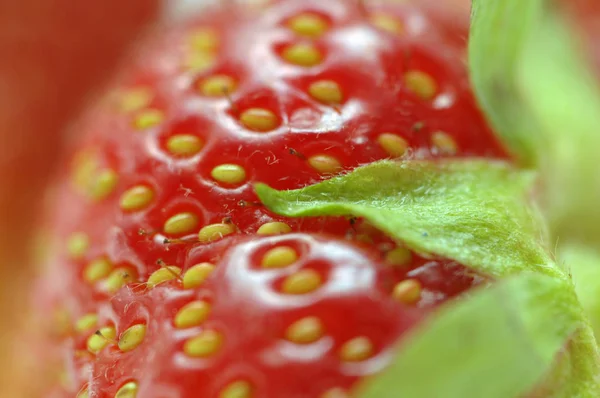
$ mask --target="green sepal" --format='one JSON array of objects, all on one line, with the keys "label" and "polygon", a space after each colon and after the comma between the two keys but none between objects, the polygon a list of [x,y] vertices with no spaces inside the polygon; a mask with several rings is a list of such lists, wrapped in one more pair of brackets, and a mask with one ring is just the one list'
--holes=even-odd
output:
[{"label": "green sepal", "polygon": [[592,326],[596,334],[596,338],[600,338],[600,253],[598,248],[592,248],[581,244],[573,243],[567,243],[560,246],[557,254],[558,260],[572,277],[578,295],[579,301],[588,314]]},{"label": "green sepal", "polygon": [[537,214],[527,204],[527,197],[533,177],[531,173],[516,170],[506,163],[480,160],[451,160],[438,162],[416,161],[382,161],[358,168],[352,172],[302,189],[287,191],[277,191],[263,184],[256,184],[255,189],[261,201],[273,212],[290,217],[345,215],[363,217],[375,226],[419,253],[432,254],[454,259],[488,275],[501,276],[529,270],[556,275],[557,271],[542,244],[544,232],[537,228]]},{"label": "green sepal", "polygon": [[[287,217],[336,216],[348,215],[361,217],[417,252],[454,259],[480,272],[500,278],[528,274],[525,284],[522,291],[516,292],[514,300],[534,300],[538,297],[550,306],[535,311],[523,310],[528,314],[524,319],[520,310],[511,305],[505,309],[507,314],[516,311],[518,320],[527,325],[524,341],[554,342],[553,335],[564,349],[552,366],[544,360],[532,363],[536,372],[529,373],[521,384],[516,383],[513,390],[533,388],[536,380],[544,398],[583,398],[600,396],[598,377],[600,370],[596,343],[579,304],[569,277],[554,262],[544,244],[544,234],[535,209],[528,204],[528,197],[534,176],[531,172],[518,170],[505,163],[480,160],[446,160],[437,162],[419,161],[383,161],[357,168],[352,172],[298,190],[278,191],[263,184],[255,185],[256,193],[267,208],[276,213]],[[457,307],[458,316],[450,308],[441,316],[451,320],[436,329],[430,325],[416,334],[416,340],[420,335],[435,336],[447,329],[450,336],[457,336],[452,327],[473,318],[473,333],[482,338],[499,330],[510,331],[495,322],[506,322],[502,310],[491,310],[489,299],[484,299],[485,304],[469,304],[471,297]],[[419,388],[454,388],[464,394],[461,398],[482,396],[470,394],[447,376],[452,368],[460,365],[460,359],[439,362],[440,379],[432,382],[433,374],[427,381],[414,385],[416,395]],[[493,344],[486,348],[481,345],[482,355],[507,378],[513,377],[508,359],[496,356],[497,347]],[[382,376],[386,381],[374,381],[374,386],[385,384],[394,394],[407,388],[398,371],[391,371],[391,376]],[[552,294],[537,296],[534,281],[538,278],[550,281]],[[412,343],[407,343],[398,353],[399,358],[417,355],[411,351]],[[505,301],[510,302],[513,288],[500,288]],[[439,360],[435,352],[422,359],[432,364]],[[499,319],[478,318],[487,309]],[[439,341],[447,350],[452,350],[453,339]],[[491,371],[479,383],[494,383]],[[515,336],[505,335],[507,344],[516,344]],[[553,331],[565,331],[562,341]],[[546,322],[555,323],[547,331],[544,326]],[[570,342],[566,331],[575,332]],[[460,308],[472,308],[472,312],[461,312]],[[551,344],[544,352],[551,357]],[[539,378],[548,370],[552,371],[543,379]],[[544,292],[545,281],[539,289]],[[503,392],[508,390],[498,387]]]},{"label": "green sepal", "polygon": [[600,143],[600,86],[575,32],[559,1],[543,0],[474,0],[473,7],[469,54],[473,86],[482,108],[495,129],[522,164],[540,168],[544,190],[540,198],[554,239],[570,239],[597,245],[600,239],[600,181],[598,177],[597,154]]},{"label": "green sepal", "polygon": [[481,289],[465,300],[458,300],[447,305],[432,319],[413,332],[400,346],[392,364],[379,376],[367,382],[358,396],[362,398],[395,398],[400,397],[423,398],[437,397],[452,398],[506,398],[521,397],[532,391],[540,379],[551,370],[556,355],[564,346],[565,342],[581,325],[570,290],[564,286],[565,282],[545,275],[524,274],[505,279],[488,288]]},{"label": "green sepal", "polygon": [[541,177],[539,201],[547,222],[549,233],[558,251],[564,255],[560,262],[573,277],[578,294],[598,336],[600,331],[600,256],[595,254],[600,244],[600,180],[597,161],[600,144],[600,87],[598,77],[594,72],[581,42],[578,29],[568,12],[567,1],[535,0],[474,0],[469,53],[471,72],[474,88],[483,109],[496,130],[523,164],[538,167]]}]

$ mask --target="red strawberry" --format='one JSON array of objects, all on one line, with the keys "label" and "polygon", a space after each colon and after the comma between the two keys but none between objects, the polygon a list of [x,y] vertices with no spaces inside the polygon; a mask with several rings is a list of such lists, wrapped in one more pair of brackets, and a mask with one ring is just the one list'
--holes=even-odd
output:
[{"label": "red strawberry", "polygon": [[215,8],[195,21],[162,34],[141,51],[133,64],[116,84],[115,94],[91,111],[76,129],[79,140],[70,178],[60,179],[53,197],[51,232],[63,245],[48,264],[49,273],[41,279],[41,307],[60,314],[58,350],[66,362],[66,381],[50,396],[135,397],[152,398],[183,397],[340,397],[359,379],[385,367],[394,343],[438,304],[470,288],[477,280],[460,265],[443,259],[421,259],[357,219],[329,218],[288,220],[274,215],[258,204],[251,184],[262,181],[278,189],[298,188],[345,170],[386,157],[505,156],[473,103],[463,62],[464,46],[456,40],[461,31],[413,5],[366,6],[360,2],[288,0],[259,10],[242,6]]}]

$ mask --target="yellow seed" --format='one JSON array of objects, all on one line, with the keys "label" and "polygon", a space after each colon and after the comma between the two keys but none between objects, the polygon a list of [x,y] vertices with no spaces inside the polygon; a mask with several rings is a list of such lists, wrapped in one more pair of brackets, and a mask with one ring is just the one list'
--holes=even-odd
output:
[{"label": "yellow seed", "polygon": [[93,334],[88,338],[87,343],[87,349],[92,353],[96,354],[108,345],[112,343],[116,337],[116,331],[114,327],[102,327],[98,332]]},{"label": "yellow seed", "polygon": [[277,127],[279,122],[277,116],[271,111],[266,109],[260,108],[249,108],[241,113],[240,118],[241,123],[246,127],[251,130],[259,132],[264,132],[272,130]]},{"label": "yellow seed", "polygon": [[151,103],[153,96],[152,92],[147,88],[142,88],[129,89],[123,93],[120,98],[119,104],[119,108],[121,112],[128,113],[138,111],[146,107]]},{"label": "yellow seed", "polygon": [[270,222],[262,225],[258,228],[257,233],[259,235],[276,235],[283,234],[291,232],[291,228],[288,224],[281,222]]},{"label": "yellow seed", "polygon": [[246,178],[246,174],[245,170],[242,166],[235,164],[222,164],[212,169],[211,175],[213,179],[217,181],[225,184],[236,185],[242,183]]},{"label": "yellow seed", "polygon": [[213,264],[207,262],[203,262],[205,263],[196,264],[186,271],[183,277],[183,285],[184,289],[190,289],[198,287],[208,278],[215,268]]},{"label": "yellow seed", "polygon": [[165,117],[163,112],[157,109],[147,109],[140,112],[135,118],[134,125],[137,129],[142,130],[150,128],[156,126],[161,123]]},{"label": "yellow seed", "polygon": [[116,293],[119,289],[128,284],[136,281],[138,276],[136,270],[131,267],[119,267],[111,272],[111,274],[106,278],[105,285],[106,289],[112,294]]},{"label": "yellow seed", "polygon": [[408,304],[413,304],[420,300],[421,294],[422,289],[421,284],[418,280],[414,279],[407,279],[396,284],[393,290],[392,295],[395,299],[403,303]]},{"label": "yellow seed", "polygon": [[179,213],[169,218],[165,223],[163,227],[163,231],[167,234],[172,235],[177,235],[189,233],[193,231],[198,227],[199,221],[198,217],[193,213],[187,212]]},{"label": "yellow seed", "polygon": [[177,278],[176,275],[181,275],[181,268],[174,266],[168,266],[159,269],[152,273],[148,279],[147,284],[148,288],[152,288],[160,284]]},{"label": "yellow seed", "polygon": [[75,330],[81,333],[96,328],[98,322],[98,318],[97,314],[93,313],[88,314],[84,315],[77,320],[75,324]]},{"label": "yellow seed", "polygon": [[184,345],[184,350],[185,354],[191,357],[208,357],[218,352],[223,344],[223,337],[219,332],[212,330],[205,330],[197,336],[186,341]]},{"label": "yellow seed", "polygon": [[402,23],[394,17],[384,14],[376,14],[370,17],[370,21],[372,25],[384,31],[394,34],[400,34],[404,32],[404,28]]},{"label": "yellow seed", "polygon": [[197,326],[204,322],[208,316],[210,312],[211,308],[210,304],[204,301],[194,301],[187,304],[179,310],[174,319],[174,323],[177,328],[187,328]]},{"label": "yellow seed", "polygon": [[219,39],[217,33],[213,30],[205,28],[200,28],[190,34],[188,38],[188,42],[192,50],[199,52],[211,52],[217,49],[219,43]]},{"label": "yellow seed", "polygon": [[402,138],[397,135],[390,133],[384,133],[379,136],[377,140],[379,144],[390,156],[394,157],[398,157],[403,156],[406,152],[408,148],[408,144],[406,140]]},{"label": "yellow seed", "polygon": [[433,78],[428,74],[424,72],[416,70],[412,70],[407,72],[404,76],[404,81],[407,88],[412,92],[419,97],[424,100],[430,100],[436,95],[437,91],[437,84]]},{"label": "yellow seed", "polygon": [[317,271],[310,269],[304,269],[289,276],[283,281],[281,289],[283,293],[290,294],[304,294],[309,293],[319,288],[322,283],[322,277]]},{"label": "yellow seed", "polygon": [[154,197],[154,192],[150,187],[143,185],[138,185],[132,187],[123,193],[120,199],[120,206],[122,210],[128,211],[132,211],[144,209],[146,207],[151,203]]},{"label": "yellow seed", "polygon": [[431,140],[434,147],[440,154],[445,155],[455,155],[458,150],[458,146],[455,140],[448,134],[444,132],[439,131],[432,133]]},{"label": "yellow seed", "polygon": [[85,256],[90,244],[88,235],[82,232],[76,232],[71,235],[68,239],[67,244],[67,251],[69,255],[72,259],[79,259]]},{"label": "yellow seed", "polygon": [[233,92],[236,87],[236,81],[231,77],[227,75],[219,74],[207,78],[203,80],[200,84],[200,91],[203,95],[211,97],[221,97]]},{"label": "yellow seed", "polygon": [[[48,263],[48,260],[55,251],[55,237],[47,228],[40,228],[34,232],[30,246],[30,250],[31,258],[37,269],[46,271]],[[68,252],[68,241],[67,239],[67,254]]]},{"label": "yellow seed", "polygon": [[328,155],[319,155],[311,156],[308,160],[309,165],[314,169],[321,174],[333,174],[341,171],[342,167],[341,163],[334,157]]},{"label": "yellow seed", "polygon": [[296,252],[292,247],[286,246],[280,246],[269,250],[264,255],[261,262],[261,266],[265,268],[282,268],[288,266],[292,264],[298,260],[298,256]]},{"label": "yellow seed", "polygon": [[341,103],[343,99],[343,95],[340,86],[335,81],[329,80],[318,80],[310,85],[308,89],[309,94],[315,99],[323,103],[328,104],[337,104]]},{"label": "yellow seed", "polygon": [[368,358],[373,355],[373,351],[374,349],[371,341],[367,337],[361,336],[352,339],[343,344],[341,348],[339,353],[340,357],[343,361],[351,362],[355,362],[362,361]]},{"label": "yellow seed", "polygon": [[372,237],[367,234],[363,233],[360,233],[355,236],[355,240],[359,242],[370,244],[374,242],[373,241]]},{"label": "yellow seed", "polygon": [[321,16],[311,13],[304,13],[294,17],[288,21],[288,27],[297,34],[303,36],[311,38],[316,38],[322,35],[328,28],[328,22]]},{"label": "yellow seed", "polygon": [[406,265],[410,263],[412,259],[412,255],[410,250],[404,247],[398,247],[386,253],[385,260],[388,264],[395,266],[402,266]]},{"label": "yellow seed", "polygon": [[63,307],[59,307],[54,311],[53,316],[52,332],[57,336],[64,336],[68,334],[71,330],[71,315],[67,309]]},{"label": "yellow seed", "polygon": [[377,235],[380,231],[372,224],[367,221],[364,221],[359,223],[356,227],[357,231],[363,233],[370,235]]},{"label": "yellow seed", "polygon": [[227,235],[233,234],[236,230],[234,225],[229,223],[218,223],[214,224],[208,225],[201,229],[198,235],[198,238],[201,243],[207,243],[215,241],[220,239]]},{"label": "yellow seed", "polygon": [[195,155],[201,150],[203,146],[203,142],[198,136],[190,134],[178,134],[172,136],[167,140],[166,145],[167,150],[172,154],[179,157],[190,157]]},{"label": "yellow seed", "polygon": [[216,57],[214,54],[202,52],[203,53],[192,53],[187,55],[183,63],[183,67],[191,72],[198,73],[202,73],[207,71],[213,67],[216,63]]},{"label": "yellow seed", "polygon": [[76,397],[77,398],[89,398],[89,393],[87,387],[79,391]]},{"label": "yellow seed", "polygon": [[135,382],[131,381],[123,385],[117,392],[115,396],[115,398],[136,398],[137,396],[138,388],[138,384]]},{"label": "yellow seed", "polygon": [[113,265],[111,261],[104,257],[92,261],[85,267],[84,272],[84,279],[89,283],[94,283],[108,276],[113,269]]},{"label": "yellow seed", "polygon": [[324,326],[318,317],[306,317],[295,322],[286,329],[286,339],[297,344],[308,344],[313,343],[323,337],[324,333]]},{"label": "yellow seed", "polygon": [[252,398],[253,395],[252,386],[251,384],[245,381],[236,381],[230,384],[224,389],[219,393],[219,398]]},{"label": "yellow seed", "polygon": [[60,386],[67,390],[70,389],[72,382],[71,378],[68,372],[64,369],[58,371],[57,379]]},{"label": "yellow seed", "polygon": [[132,350],[139,346],[143,341],[145,337],[146,331],[146,325],[142,324],[138,324],[132,326],[126,330],[122,333],[119,339],[118,344],[119,349],[123,352],[127,352]]},{"label": "yellow seed", "polygon": [[338,387],[337,387],[330,389],[323,393],[320,397],[321,398],[350,398],[350,396],[342,389]]},{"label": "yellow seed", "polygon": [[283,50],[282,55],[283,59],[292,64],[305,67],[309,67],[317,65],[321,63],[323,59],[321,52],[312,44],[294,44],[287,47]]},{"label": "yellow seed", "polygon": [[73,170],[72,173],[72,182],[79,191],[87,194],[91,186],[91,182],[95,180],[99,164],[97,153],[90,149],[79,151],[74,157],[72,165]]},{"label": "yellow seed", "polygon": [[110,195],[115,189],[117,185],[118,181],[118,176],[114,170],[107,169],[99,172],[91,182],[89,189],[89,194],[92,199],[99,200],[103,199]]}]

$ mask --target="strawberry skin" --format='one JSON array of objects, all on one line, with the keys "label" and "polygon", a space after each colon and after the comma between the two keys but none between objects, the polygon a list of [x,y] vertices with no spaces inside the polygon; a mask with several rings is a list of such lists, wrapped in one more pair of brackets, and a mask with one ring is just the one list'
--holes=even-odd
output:
[{"label": "strawberry skin", "polygon": [[[127,341],[126,331],[134,325],[147,325],[144,340],[134,350],[125,352],[117,345],[105,347],[92,361],[90,390],[99,393],[101,397],[112,397],[126,382],[137,381],[140,397],[216,397],[239,383],[247,386],[254,397],[318,397],[329,391],[346,391],[359,376],[370,375],[384,364],[397,338],[416,323],[434,304],[470,287],[473,281],[469,275],[458,276],[459,267],[452,263],[415,259],[407,269],[393,270],[383,264],[377,251],[357,247],[347,241],[303,234],[290,234],[277,237],[235,239],[212,247],[192,250],[182,266],[188,269],[197,264],[213,260],[214,271],[200,288],[183,288],[188,279],[184,273],[183,283],[175,279],[151,289],[144,286],[121,290],[112,299],[106,315],[99,318],[99,326],[115,325],[121,342]],[[394,300],[392,290],[397,283],[409,280],[426,286],[419,300],[421,308],[417,308],[408,293]],[[297,253],[299,259],[288,265],[280,255],[278,265],[264,266],[264,258],[274,249],[289,249]],[[230,246],[219,262],[214,260],[223,254],[224,246]],[[310,275],[318,275],[320,282],[312,282]],[[77,348],[85,351],[83,338]],[[134,345],[138,342],[130,337],[128,343]]]},{"label": "strawberry skin", "polygon": [[59,317],[51,319],[57,338],[52,344],[66,362],[63,380],[48,396],[168,398],[209,397],[343,397],[359,379],[383,369],[397,340],[439,304],[482,281],[454,261],[418,257],[360,220],[341,218],[286,219],[272,214],[258,203],[251,184],[262,181],[277,189],[298,188],[364,164],[391,157],[435,158],[453,156],[506,157],[476,107],[469,88],[463,58],[462,29],[414,5],[372,5],[339,0],[317,1],[287,0],[259,9],[248,6],[226,6],[210,10],[194,21],[162,33],[140,49],[105,101],[90,110],[76,127],[76,153],[52,192],[48,226],[58,245],[48,261],[37,292],[38,307]]}]

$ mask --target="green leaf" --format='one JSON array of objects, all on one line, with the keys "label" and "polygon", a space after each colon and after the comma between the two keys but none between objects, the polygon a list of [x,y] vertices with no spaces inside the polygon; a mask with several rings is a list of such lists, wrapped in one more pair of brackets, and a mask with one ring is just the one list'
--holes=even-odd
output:
[{"label": "green leaf", "polygon": [[[376,380],[363,396],[379,398],[403,396],[418,397],[511,397],[530,388],[536,380],[540,382],[538,398],[583,398],[600,396],[598,377],[600,370],[596,343],[569,279],[547,254],[537,214],[528,204],[527,196],[534,174],[517,170],[505,163],[480,160],[448,160],[436,162],[416,161],[384,161],[361,167],[351,172],[299,190],[278,191],[259,183],[255,188],[260,199],[272,212],[290,217],[350,215],[363,217],[380,229],[418,252],[452,258],[481,272],[498,277],[535,273],[505,285],[503,279],[495,287],[444,311],[439,319],[419,331],[400,351],[392,369]],[[553,343],[564,348],[544,384],[538,378],[550,369],[547,353],[551,358]],[[570,342],[564,341],[573,322],[579,327]]]},{"label": "green leaf", "polygon": [[566,345],[565,349],[560,352],[556,362],[551,371],[542,382],[538,383],[538,387],[532,397],[539,398],[596,398],[600,396],[600,385],[598,379],[600,372],[600,361],[598,349],[590,324],[584,323],[578,331]]},{"label": "green leaf", "polygon": [[568,243],[559,247],[558,257],[559,261],[563,262],[565,267],[572,276],[575,287],[581,304],[588,314],[592,326],[596,334],[596,338],[600,337],[600,254],[597,248],[591,248],[580,244],[572,243]]},{"label": "green leaf", "polygon": [[[452,398],[506,398],[521,397],[532,391],[537,382],[551,369],[555,356],[563,347],[565,341],[582,325],[577,312],[577,303],[570,288],[563,281],[543,275],[523,274],[499,282],[490,288],[479,290],[466,300],[458,300],[448,305],[437,315],[405,340],[393,362],[381,375],[366,384],[358,396],[362,398],[395,398],[400,397],[423,398],[437,397]],[[557,381],[554,386],[561,387]]]},{"label": "green leaf", "polygon": [[538,127],[523,108],[520,92],[517,82],[518,71],[516,66],[520,60],[526,40],[539,17],[541,6],[545,0],[472,0],[472,20],[469,43],[469,59],[474,89],[480,105],[493,125],[501,135],[507,145],[522,162],[527,165],[535,164],[538,150],[537,143]]},{"label": "green leaf", "polygon": [[372,224],[417,252],[450,258],[490,275],[501,276],[527,270],[534,270],[553,275],[561,275],[548,256],[541,242],[544,235],[537,228],[537,216],[527,205],[526,198],[533,174],[516,170],[504,163],[479,160],[463,161],[455,160],[438,162],[412,161],[384,161],[361,167],[350,173],[299,190],[277,191],[263,184],[257,184],[255,188],[260,199],[272,212],[290,217],[333,215],[351,215],[365,218]]},{"label": "green leaf", "polygon": [[[573,278],[576,291],[596,333],[600,335],[600,258],[597,251],[600,246],[600,183],[598,176],[597,155],[600,144],[600,87],[577,36],[576,28],[563,8],[566,2],[546,0],[474,0],[471,38],[469,51],[472,80],[482,107],[495,128],[515,154],[519,156],[523,164],[535,166],[540,170],[542,191],[539,196],[552,240],[556,242],[561,261]],[[570,364],[557,367],[578,374],[569,386],[573,391],[563,393],[565,397],[587,396],[579,392],[585,375],[591,375],[598,366],[579,352],[585,352],[581,338],[575,341],[563,360]]]},{"label": "green leaf", "polygon": [[473,6],[472,30],[469,49],[471,73],[475,91],[483,109],[496,130],[523,163],[540,169],[545,191],[541,196],[553,236],[595,244],[600,243],[600,181],[597,177],[597,149],[600,145],[600,135],[597,130],[600,123],[600,87],[575,33],[574,27],[569,24],[559,1],[543,0],[474,0]]}]

